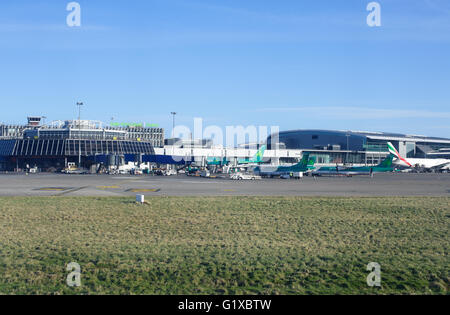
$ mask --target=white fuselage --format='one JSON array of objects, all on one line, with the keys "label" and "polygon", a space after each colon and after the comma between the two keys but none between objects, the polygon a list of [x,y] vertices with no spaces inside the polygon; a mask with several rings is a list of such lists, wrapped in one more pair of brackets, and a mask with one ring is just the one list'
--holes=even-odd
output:
[{"label": "white fuselage", "polygon": [[[405,160],[410,163],[414,168],[416,166],[428,168],[433,168],[440,165],[443,165],[442,169],[449,169],[450,167],[450,159],[430,159],[410,158],[406,158]],[[399,159],[398,159],[394,161],[394,163],[403,166],[408,166],[405,162]]]}]

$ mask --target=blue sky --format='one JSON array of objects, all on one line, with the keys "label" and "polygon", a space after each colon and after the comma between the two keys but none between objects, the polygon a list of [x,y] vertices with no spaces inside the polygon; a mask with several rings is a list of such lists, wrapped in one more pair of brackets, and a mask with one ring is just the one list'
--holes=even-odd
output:
[{"label": "blue sky", "polygon": [[80,0],[82,24],[79,29],[66,26],[66,0],[5,0],[0,2],[0,59],[1,123],[23,123],[27,115],[46,115],[48,120],[71,119],[77,116],[76,101],[84,101],[83,117],[108,122],[113,116],[115,122],[136,122],[157,123],[171,131],[171,111],[179,112],[177,122],[188,126],[192,125],[194,117],[202,117],[205,125],[279,125],[281,130],[314,128],[401,132],[434,136],[450,137],[450,0],[381,0],[382,28],[369,28],[366,23],[368,0],[286,0],[282,1],[264,0]]}]

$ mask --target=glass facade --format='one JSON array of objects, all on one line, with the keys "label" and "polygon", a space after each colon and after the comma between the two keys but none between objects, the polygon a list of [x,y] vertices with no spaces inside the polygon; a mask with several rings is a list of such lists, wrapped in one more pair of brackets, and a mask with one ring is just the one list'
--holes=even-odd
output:
[{"label": "glass facade", "polygon": [[49,126],[38,126],[30,125],[24,126],[0,125],[0,153],[1,163],[0,168],[9,169],[15,168],[17,163],[33,163],[44,167],[63,165],[69,160],[77,161],[80,154],[84,165],[94,163],[98,157],[130,157],[134,160],[133,156],[155,155],[154,147],[164,147],[164,129],[152,127],[107,127],[103,128],[100,122],[83,120],[76,121],[56,122]]},{"label": "glass facade", "polygon": [[450,150],[450,139],[382,133],[370,132],[346,131],[308,130],[291,131],[281,132],[277,135],[272,135],[268,137],[267,142],[268,149],[280,149],[309,151],[311,155],[316,157],[316,164],[362,164],[371,165],[380,163],[389,153],[387,142],[391,141],[403,157],[410,158],[433,158],[441,157],[447,155],[443,151]]},{"label": "glass facade", "polygon": [[27,127],[26,126],[12,125],[0,125],[0,139],[17,138],[23,137],[23,133],[24,131]]},{"label": "glass facade", "polygon": [[0,140],[0,155],[16,157],[54,157],[77,156],[81,153],[82,156],[109,155],[141,154],[150,155],[154,154],[154,148],[150,143],[146,142],[131,141],[109,140],[82,140],[68,139],[64,140],[54,139],[39,139],[35,140],[25,139],[19,140]]},{"label": "glass facade", "polygon": [[387,141],[383,140],[368,139],[367,138],[366,143],[364,146],[364,150],[368,152],[389,152],[388,146],[387,145]]},{"label": "glass facade", "polygon": [[280,132],[278,136],[278,140],[272,135],[268,137],[267,142],[268,149],[272,149],[272,147],[278,143],[285,146],[288,149],[294,149],[329,150],[343,150],[360,151],[364,150],[364,147],[366,139],[365,137],[354,133],[339,132],[320,130],[300,130],[298,131],[294,131]]},{"label": "glass facade", "polygon": [[[12,138],[18,138],[34,140],[38,139],[47,140],[83,139],[84,140],[120,140],[129,141],[148,142],[155,147],[164,147],[164,129],[151,127],[107,127],[103,128],[101,123],[92,121],[85,121],[72,121],[60,122],[51,126],[42,126],[34,127],[24,126],[20,129],[9,126],[0,126],[0,137],[8,135]],[[18,131],[13,133],[16,129]]]},{"label": "glass facade", "polygon": [[416,152],[415,157],[420,158],[428,158],[437,157],[438,153],[444,151],[450,151],[450,144],[444,143],[439,143],[421,142],[417,142],[416,145]]}]

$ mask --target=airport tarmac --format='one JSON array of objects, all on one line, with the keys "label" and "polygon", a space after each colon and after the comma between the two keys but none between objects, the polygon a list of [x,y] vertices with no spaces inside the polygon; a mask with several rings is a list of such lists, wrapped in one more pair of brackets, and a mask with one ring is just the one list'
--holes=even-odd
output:
[{"label": "airport tarmac", "polygon": [[450,174],[414,174],[397,173],[393,174],[376,174],[372,179],[368,176],[350,177],[321,177],[317,178],[307,177],[300,180],[266,179],[251,181],[234,181],[230,179],[190,177],[183,175],[169,177],[147,176],[87,175],[43,174],[18,175],[14,174],[0,174],[0,196],[134,196],[139,193],[148,196],[236,196],[241,195],[258,196],[450,196]]}]

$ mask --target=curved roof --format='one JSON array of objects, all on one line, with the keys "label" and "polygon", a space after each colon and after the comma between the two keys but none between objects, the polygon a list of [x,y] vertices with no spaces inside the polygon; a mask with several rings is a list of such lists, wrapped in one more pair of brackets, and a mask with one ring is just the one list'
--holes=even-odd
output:
[{"label": "curved roof", "polygon": [[434,142],[439,141],[446,142],[450,142],[450,138],[429,137],[421,135],[411,135],[395,133],[380,132],[358,131],[354,131],[350,130],[346,131],[333,130],[313,129],[297,129],[299,130],[294,130],[280,131],[279,134],[294,134],[298,133],[305,134],[311,133],[312,134],[317,133],[321,133],[345,135],[359,136],[371,138],[394,138],[399,139],[399,138],[407,140],[416,141],[432,141]]}]

